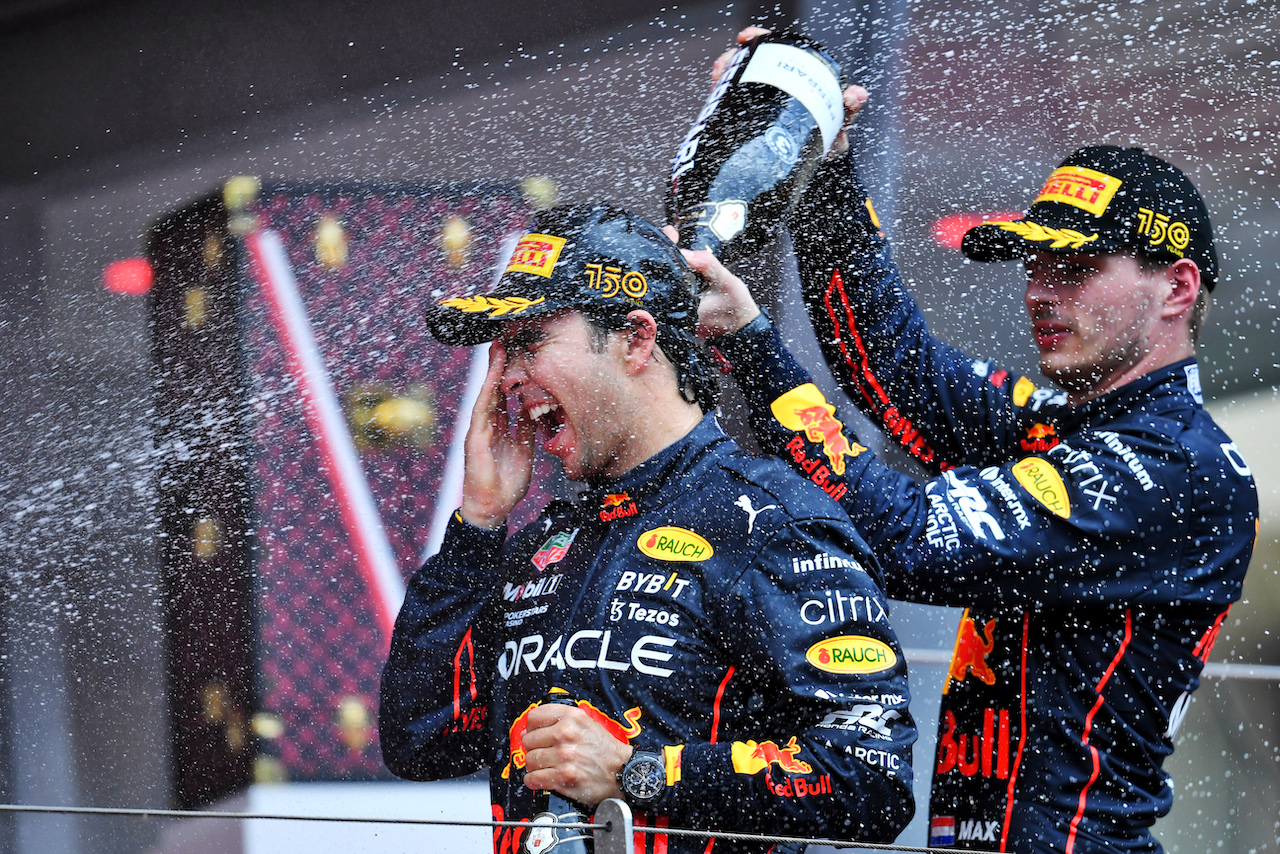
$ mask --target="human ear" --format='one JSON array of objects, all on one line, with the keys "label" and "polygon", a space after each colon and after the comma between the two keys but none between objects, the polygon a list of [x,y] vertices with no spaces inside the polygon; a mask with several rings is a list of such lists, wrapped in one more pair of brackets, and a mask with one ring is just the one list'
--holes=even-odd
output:
[{"label": "human ear", "polygon": [[656,320],[646,311],[637,309],[627,314],[627,327],[623,330],[625,337],[625,358],[635,371],[648,363],[656,345]]},{"label": "human ear", "polygon": [[1200,271],[1194,261],[1184,258],[1177,261],[1166,268],[1165,272],[1171,287],[1165,302],[1165,314],[1173,316],[1185,313],[1189,314],[1194,308],[1201,286]]}]

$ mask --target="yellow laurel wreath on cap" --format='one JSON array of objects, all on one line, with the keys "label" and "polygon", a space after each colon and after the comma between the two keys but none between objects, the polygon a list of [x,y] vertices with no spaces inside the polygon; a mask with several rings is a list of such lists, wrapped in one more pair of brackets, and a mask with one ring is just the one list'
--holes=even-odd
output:
[{"label": "yellow laurel wreath on cap", "polygon": [[1012,232],[1026,240],[1033,242],[1043,242],[1052,241],[1049,248],[1054,249],[1072,248],[1080,250],[1085,244],[1098,239],[1098,234],[1087,235],[1071,229],[1060,229],[1049,227],[1026,221],[994,222],[1001,229]]},{"label": "yellow laurel wreath on cap", "polygon": [[476,313],[489,312],[490,318],[510,314],[517,314],[544,301],[546,297],[540,297],[534,300],[518,297],[504,297],[473,296],[447,299],[441,302],[442,306],[452,307],[466,313]]}]

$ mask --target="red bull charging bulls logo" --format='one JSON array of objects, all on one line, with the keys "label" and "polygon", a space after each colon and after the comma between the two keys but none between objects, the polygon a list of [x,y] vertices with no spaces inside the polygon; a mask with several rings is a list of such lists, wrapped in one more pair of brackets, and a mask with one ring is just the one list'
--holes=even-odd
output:
[{"label": "red bull charging bulls logo", "polygon": [[[634,707],[622,713],[626,724],[621,723],[610,717],[587,700],[576,700],[576,706],[586,712],[590,718],[601,725],[615,738],[621,742],[626,743],[638,736],[642,729],[638,723],[642,713],[640,708]],[[524,769],[526,755],[523,745],[523,739],[528,727],[528,713],[542,703],[536,702],[531,704],[515,718],[509,729],[509,761],[502,771],[502,778],[509,778],[511,768]]]},{"label": "red bull charging bulls logo", "polygon": [[1027,430],[1027,436],[1020,443],[1023,450],[1034,453],[1045,453],[1054,447],[1059,443],[1054,426],[1037,423]]},{"label": "red bull charging bulls logo", "polygon": [[606,522],[638,515],[638,506],[627,492],[612,494],[607,494],[602,497],[599,518]]},{"label": "red bull charging bulls logo", "polygon": [[780,747],[773,741],[766,741],[758,743],[753,740],[733,743],[731,756],[735,772],[743,774],[757,774],[775,764],[785,772],[804,774],[811,773],[813,767],[798,758],[801,748],[797,743],[797,737],[792,736],[785,747]]},{"label": "red bull charging bulls logo", "polygon": [[835,416],[835,409],[827,402],[819,389],[810,382],[792,389],[774,400],[770,408],[778,422],[787,429],[804,434],[809,441],[822,446],[823,452],[833,472],[838,475],[843,475],[846,467],[845,457],[855,457],[867,449],[863,446],[850,443],[844,432],[844,425]]},{"label": "red bull charging bulls logo", "polygon": [[994,634],[996,623],[994,619],[987,622],[983,631],[979,631],[967,609],[961,619],[949,671],[950,678],[958,682],[964,681],[970,673],[987,685],[993,685],[996,680],[995,674],[987,663],[986,658],[994,647]]},{"label": "red bull charging bulls logo", "polygon": [[[801,798],[829,795],[833,792],[830,775],[820,775],[813,777],[793,776],[812,774],[813,766],[798,757],[802,749],[793,735],[782,748],[774,741],[757,742],[753,740],[732,743],[731,756],[734,769],[738,774],[753,775],[764,772],[764,784],[771,794],[784,798]],[[785,774],[777,779],[771,772],[775,767]]]}]

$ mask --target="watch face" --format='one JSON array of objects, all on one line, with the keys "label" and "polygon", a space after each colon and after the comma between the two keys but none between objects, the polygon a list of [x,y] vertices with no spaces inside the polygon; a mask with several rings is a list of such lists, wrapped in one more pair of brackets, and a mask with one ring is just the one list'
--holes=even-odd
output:
[{"label": "watch face", "polygon": [[648,801],[657,797],[665,786],[665,767],[661,758],[651,754],[637,754],[626,766],[623,777],[623,787],[627,794],[638,801]]}]

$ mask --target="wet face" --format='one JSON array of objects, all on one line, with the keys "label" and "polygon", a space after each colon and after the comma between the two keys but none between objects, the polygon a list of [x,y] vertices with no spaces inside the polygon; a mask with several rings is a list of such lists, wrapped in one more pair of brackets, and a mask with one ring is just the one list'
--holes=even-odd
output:
[{"label": "wet face", "polygon": [[1151,353],[1163,294],[1171,287],[1163,272],[1147,269],[1132,256],[1123,254],[1059,255],[1037,252],[1026,258],[1027,289],[1025,299],[1040,357],[1041,371],[1077,398],[1095,397],[1135,378],[1144,359]]},{"label": "wet face", "polygon": [[503,392],[515,398],[524,412],[538,425],[538,440],[546,451],[560,460],[567,478],[578,481],[621,474],[631,465],[628,452],[632,431],[623,429],[619,420],[619,393],[624,378],[613,335],[593,343],[591,327],[580,314],[566,312],[504,325],[498,340],[507,352],[502,384]]}]

